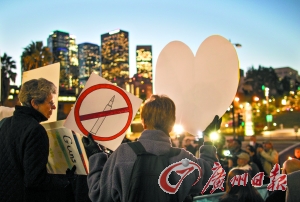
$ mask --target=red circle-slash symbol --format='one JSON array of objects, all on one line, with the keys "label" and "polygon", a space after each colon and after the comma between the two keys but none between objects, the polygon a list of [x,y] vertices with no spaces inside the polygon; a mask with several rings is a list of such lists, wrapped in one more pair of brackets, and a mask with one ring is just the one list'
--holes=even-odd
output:
[{"label": "red circle-slash symbol", "polygon": [[[132,105],[129,98],[125,92],[121,89],[113,85],[109,84],[97,84],[86,89],[78,98],[76,104],[74,108],[74,113],[75,121],[79,129],[83,134],[87,136],[89,133],[89,131],[85,129],[81,121],[82,121],[81,117],[79,114],[79,110],[83,101],[86,97],[87,95],[96,90],[101,89],[110,89],[115,91],[119,93],[124,99],[128,107],[125,112],[128,112],[129,114],[127,121],[125,125],[122,129],[121,131],[114,135],[107,137],[101,137],[93,135],[94,140],[103,141],[109,141],[117,138],[123,134],[124,134],[128,127],[130,126],[133,114],[132,109]],[[95,117],[91,117],[91,119],[93,118],[97,118]],[[87,118],[83,119],[87,121]],[[108,115],[113,115],[112,113]],[[85,116],[89,116],[87,115],[82,115]]]}]

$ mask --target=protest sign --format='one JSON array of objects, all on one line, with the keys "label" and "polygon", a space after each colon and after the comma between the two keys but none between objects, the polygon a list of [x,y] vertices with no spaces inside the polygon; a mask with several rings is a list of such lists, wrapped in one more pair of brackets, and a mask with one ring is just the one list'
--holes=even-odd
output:
[{"label": "protest sign", "polygon": [[215,115],[222,116],[230,105],[236,93],[239,80],[239,63],[236,51],[230,41],[218,35],[213,35],[204,40],[200,46],[195,56],[189,47],[181,41],[173,41],[166,45],[159,55],[157,62],[155,71],[154,84],[155,94],[164,94],[168,96],[175,102],[176,108],[176,123],[183,125],[184,129],[191,134],[196,135],[201,131],[202,132],[213,119]]},{"label": "protest sign", "polygon": [[[57,94],[53,97],[53,101],[56,107],[57,106],[58,106],[59,86],[60,67],[60,63],[56,63],[54,64],[53,64],[38,68],[23,72],[22,77],[22,84],[23,84],[27,81],[34,79],[44,78],[52,82],[57,88]],[[53,122],[57,120],[57,113],[53,113],[51,117],[46,121],[43,123],[48,122]]]},{"label": "protest sign", "polygon": [[93,73],[88,80],[84,88],[78,98],[74,106],[70,112],[64,124],[64,126],[85,136],[89,134],[93,135],[93,139],[102,145],[114,151],[121,143],[124,138],[125,134],[141,104],[142,100],[120,88],[99,76]]},{"label": "protest sign", "polygon": [[41,123],[46,130],[49,138],[49,154],[48,158],[47,169],[48,173],[55,174],[65,174],[68,167],[71,169],[76,164],[76,169],[75,174],[82,175],[87,175],[89,167],[88,166],[88,161],[81,139],[82,136],[74,132],[69,129],[64,127],[63,124],[64,120],[55,122],[47,123]]}]

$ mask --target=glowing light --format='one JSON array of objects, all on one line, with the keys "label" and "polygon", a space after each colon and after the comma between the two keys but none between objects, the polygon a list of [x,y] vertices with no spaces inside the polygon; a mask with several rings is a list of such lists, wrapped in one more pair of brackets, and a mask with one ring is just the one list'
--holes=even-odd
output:
[{"label": "glowing light", "polygon": [[229,125],[227,124],[225,124],[225,127],[229,127]]},{"label": "glowing light", "polygon": [[238,102],[239,101],[239,97],[235,97],[235,101]]},{"label": "glowing light", "polygon": [[289,160],[293,159],[293,158],[289,156],[288,159]]},{"label": "glowing light", "polygon": [[199,139],[200,138],[203,138],[203,132],[202,131],[198,131],[197,135]]},{"label": "glowing light", "polygon": [[277,123],[273,123],[273,126],[277,126]]},{"label": "glowing light", "polygon": [[173,131],[177,134],[182,134],[184,130],[183,126],[179,124],[175,124],[173,128]]},{"label": "glowing light", "polygon": [[212,132],[209,136],[211,141],[215,141],[219,139],[219,134],[216,132]]}]

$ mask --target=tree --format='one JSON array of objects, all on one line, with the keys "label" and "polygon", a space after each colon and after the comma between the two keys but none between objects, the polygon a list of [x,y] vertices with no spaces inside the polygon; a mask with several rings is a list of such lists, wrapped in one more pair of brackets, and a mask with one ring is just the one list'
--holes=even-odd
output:
[{"label": "tree", "polygon": [[10,81],[11,81],[15,82],[17,73],[16,73],[11,70],[16,69],[16,64],[14,60],[13,61],[11,56],[10,58],[5,52],[2,58],[1,56],[1,101],[2,105],[7,99],[10,91]]},{"label": "tree", "polygon": [[41,67],[51,64],[53,61],[53,56],[49,48],[47,47],[43,47],[43,42],[39,41],[40,42],[33,42],[27,46],[24,50],[22,54],[21,59],[22,72]]},{"label": "tree", "polygon": [[276,73],[272,67],[266,68],[268,67],[259,66],[257,70],[256,68],[252,67],[247,71],[245,81],[243,86],[243,90],[246,95],[254,96],[258,96],[261,98],[265,96],[264,93],[264,87],[268,87],[270,90],[269,92],[270,96],[276,96],[278,93],[280,85],[279,79]]},{"label": "tree", "polygon": [[278,95],[279,94],[281,96],[289,95],[289,94],[291,90],[291,79],[292,78],[288,77],[285,76],[279,83]]}]

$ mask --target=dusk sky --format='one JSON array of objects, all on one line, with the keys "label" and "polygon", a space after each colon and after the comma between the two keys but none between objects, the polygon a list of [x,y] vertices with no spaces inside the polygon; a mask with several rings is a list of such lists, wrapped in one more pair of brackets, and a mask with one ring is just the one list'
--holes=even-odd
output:
[{"label": "dusk sky", "polygon": [[138,1],[134,0],[127,1],[123,0],[87,0],[83,1],[75,0],[53,0],[49,1],[39,0],[1,0],[0,9],[0,54],[6,53],[16,61],[18,70],[17,85],[21,83],[20,66],[20,57],[24,48],[34,41],[42,41],[47,46],[47,39],[50,33],[55,30],[62,30],[76,36],[77,44],[85,42],[94,43],[100,45],[100,35],[119,28],[129,32],[130,58],[130,76],[136,73],[135,50],[137,45],[152,45],[153,55],[153,67],[155,68],[157,57],[165,45],[172,41],[177,40],[181,41],[188,45],[195,54],[201,42],[211,35],[217,34],[231,40],[232,43],[239,43],[243,46],[237,49],[238,56],[240,61],[240,67],[246,71],[249,67],[261,65],[275,68],[288,66],[300,72],[300,0],[281,1],[277,0],[267,0],[263,1],[255,0],[249,1],[217,0],[189,0],[185,1],[163,0]]}]

